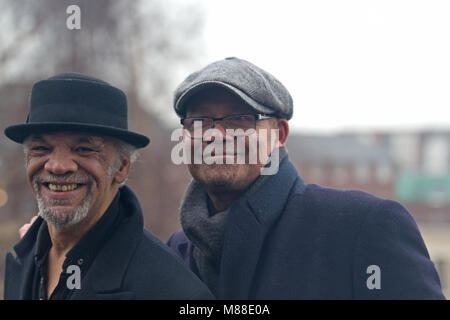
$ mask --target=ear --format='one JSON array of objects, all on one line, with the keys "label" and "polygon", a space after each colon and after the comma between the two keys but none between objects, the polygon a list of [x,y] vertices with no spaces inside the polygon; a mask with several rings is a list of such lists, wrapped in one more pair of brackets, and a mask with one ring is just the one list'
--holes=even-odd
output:
[{"label": "ear", "polygon": [[121,164],[119,169],[114,173],[113,178],[113,183],[121,184],[122,183],[127,179],[130,169],[131,165],[130,159],[128,157],[122,156],[120,158]]},{"label": "ear", "polygon": [[281,147],[285,145],[287,141],[287,139],[289,132],[289,128],[288,121],[285,119],[277,119],[279,134],[279,142],[278,146]]}]

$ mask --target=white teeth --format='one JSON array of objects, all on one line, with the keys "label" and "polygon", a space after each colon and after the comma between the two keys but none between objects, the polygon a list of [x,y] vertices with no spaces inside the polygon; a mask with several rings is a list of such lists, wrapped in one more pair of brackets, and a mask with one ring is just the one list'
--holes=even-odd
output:
[{"label": "white teeth", "polygon": [[60,192],[72,191],[78,188],[80,186],[77,184],[66,184],[68,185],[55,184],[49,183],[48,186],[50,190]]}]

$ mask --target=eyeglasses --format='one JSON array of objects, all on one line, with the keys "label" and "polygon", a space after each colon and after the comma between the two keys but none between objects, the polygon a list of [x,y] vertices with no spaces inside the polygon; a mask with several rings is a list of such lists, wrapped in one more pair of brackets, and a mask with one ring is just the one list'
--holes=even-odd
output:
[{"label": "eyeglasses", "polygon": [[189,136],[194,139],[201,139],[204,131],[213,128],[216,122],[220,122],[223,127],[226,131],[226,134],[235,137],[249,135],[253,133],[256,128],[256,121],[266,119],[272,118],[273,116],[262,114],[238,114],[219,118],[203,117],[190,117],[179,120],[186,130]]}]

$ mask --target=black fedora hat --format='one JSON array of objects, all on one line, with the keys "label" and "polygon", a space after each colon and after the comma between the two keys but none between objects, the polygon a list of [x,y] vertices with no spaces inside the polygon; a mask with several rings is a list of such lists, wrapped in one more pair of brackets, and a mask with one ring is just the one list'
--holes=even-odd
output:
[{"label": "black fedora hat", "polygon": [[102,134],[120,139],[138,148],[145,147],[151,141],[148,137],[128,130],[127,99],[124,92],[99,79],[79,73],[63,73],[45,80],[39,81],[33,85],[30,102],[30,110],[25,124],[20,124],[7,127],[4,132],[7,137],[18,143],[22,143],[31,133],[41,133],[59,131],[78,131]]}]

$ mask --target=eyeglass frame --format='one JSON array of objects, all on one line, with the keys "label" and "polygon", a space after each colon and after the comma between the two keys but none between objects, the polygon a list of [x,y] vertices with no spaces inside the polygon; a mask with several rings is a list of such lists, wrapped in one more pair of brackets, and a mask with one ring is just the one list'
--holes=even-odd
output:
[{"label": "eyeglass frame", "polygon": [[[206,117],[202,116],[194,117],[189,117],[180,119],[180,124],[184,126],[184,120],[189,119],[205,119],[212,120],[212,123],[210,128],[206,129],[207,130],[214,128],[216,127],[214,126],[216,121],[222,121],[227,118],[238,116],[253,116],[255,120],[253,129],[256,129],[256,121],[269,119],[271,118],[275,118],[275,115],[262,114],[258,113],[257,114],[253,113],[247,113],[245,114],[234,114],[222,117]],[[191,139],[201,139],[204,137],[193,137],[188,129],[185,129]],[[246,134],[242,134],[244,135],[232,135],[233,137],[246,136]],[[222,125],[226,132],[227,128],[223,125]]]}]

